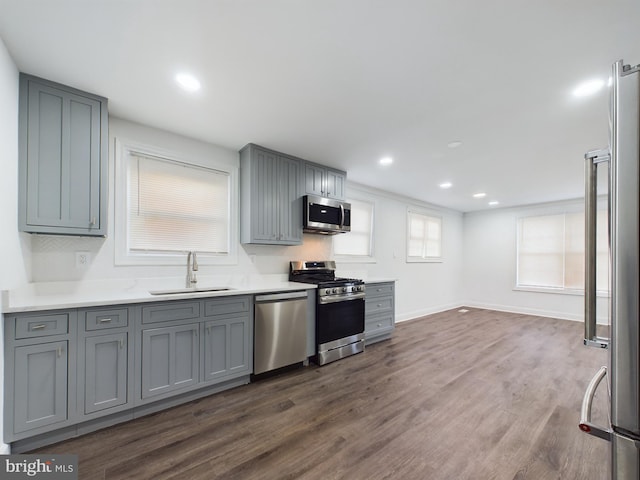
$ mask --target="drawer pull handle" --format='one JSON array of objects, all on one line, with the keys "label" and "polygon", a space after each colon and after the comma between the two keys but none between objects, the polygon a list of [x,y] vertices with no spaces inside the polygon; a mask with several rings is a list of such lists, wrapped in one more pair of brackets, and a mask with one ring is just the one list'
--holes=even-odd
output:
[{"label": "drawer pull handle", "polygon": [[40,330],[45,329],[46,328],[46,324],[41,324],[37,325],[32,325],[30,328],[31,331]]},{"label": "drawer pull handle", "polygon": [[103,318],[98,321],[101,323],[108,323],[112,321],[112,318]]},{"label": "drawer pull handle", "polygon": [[382,304],[378,303],[380,304],[377,304],[377,307],[382,307]]},{"label": "drawer pull handle", "polygon": [[377,325],[378,327],[382,327],[382,323],[378,323]]}]

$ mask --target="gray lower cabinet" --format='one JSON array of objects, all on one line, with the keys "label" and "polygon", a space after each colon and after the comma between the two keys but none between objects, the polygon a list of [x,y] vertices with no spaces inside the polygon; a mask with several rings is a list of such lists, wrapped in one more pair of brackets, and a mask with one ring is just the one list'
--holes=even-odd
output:
[{"label": "gray lower cabinet", "polygon": [[16,347],[15,356],[14,426],[13,433],[17,434],[36,429],[57,424],[66,421],[68,417],[67,406],[68,385],[67,381],[68,353],[68,341],[59,341],[55,342]]},{"label": "gray lower cabinet", "polygon": [[251,323],[248,316],[209,321],[204,324],[204,347],[205,381],[209,381],[238,375],[251,373],[250,356],[250,331]]},{"label": "gray lower cabinet", "polygon": [[199,324],[186,324],[142,330],[142,369],[141,373],[142,391],[142,398],[144,399],[180,390],[198,383],[199,379]]},{"label": "gray lower cabinet", "polygon": [[129,372],[133,372],[133,346],[130,340],[133,332],[130,320],[131,314],[130,309],[124,306],[85,309],[79,310],[78,337],[78,373],[77,396],[78,414],[83,418],[93,418],[129,408],[132,403],[131,386],[132,380]]},{"label": "gray lower cabinet", "polygon": [[24,451],[123,421],[179,403],[249,382],[252,371],[252,298],[247,295],[232,295],[222,297],[145,303],[137,305],[97,307],[4,315],[4,441],[11,442],[14,452]]},{"label": "gray lower cabinet", "polygon": [[85,338],[85,370],[84,381],[85,398],[84,413],[87,414],[127,404],[128,398],[127,374],[128,366],[128,332],[121,332],[111,334],[93,335]]},{"label": "gray lower cabinet", "polygon": [[394,282],[368,283],[366,285],[365,310],[365,343],[369,344],[390,338],[395,327],[395,313]]},{"label": "gray lower cabinet", "polygon": [[20,74],[19,163],[19,227],[22,232],[93,236],[106,236],[107,227],[108,133],[107,99],[69,87],[25,74]]},{"label": "gray lower cabinet", "polygon": [[240,151],[240,174],[241,242],[255,244],[294,245],[302,245],[302,207],[299,183],[301,163],[299,159],[266,149],[253,144],[249,144]]},{"label": "gray lower cabinet", "polygon": [[69,424],[75,407],[76,369],[76,313],[72,311],[51,311],[4,316],[4,441],[8,442],[61,428]]}]

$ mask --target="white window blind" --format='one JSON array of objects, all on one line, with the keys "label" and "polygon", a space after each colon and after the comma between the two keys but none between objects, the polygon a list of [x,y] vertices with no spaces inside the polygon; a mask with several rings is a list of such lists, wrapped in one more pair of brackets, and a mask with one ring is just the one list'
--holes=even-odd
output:
[{"label": "white window blind", "polygon": [[225,254],[229,252],[229,226],[230,206],[229,177],[228,173],[186,164],[171,160],[130,151],[127,172],[127,210],[128,214],[127,223],[128,230],[127,245],[129,251],[146,252],[182,252],[191,250],[215,254]]},{"label": "white window blind", "polygon": [[348,200],[351,205],[351,231],[347,233],[335,235],[333,238],[334,254],[339,255],[344,255],[364,257],[373,257],[372,249],[374,206],[372,202],[356,200]]},{"label": "white window blind", "polygon": [[415,212],[409,211],[408,216],[407,261],[422,261],[439,260],[442,256],[442,220],[440,217],[430,216]]},{"label": "white window blind", "polygon": [[[584,289],[585,252],[584,247],[585,237],[584,212],[529,217],[518,219],[518,247],[517,286],[541,287],[576,290]],[[597,289],[602,292],[608,291],[608,250],[607,211],[599,211],[597,223]]]}]

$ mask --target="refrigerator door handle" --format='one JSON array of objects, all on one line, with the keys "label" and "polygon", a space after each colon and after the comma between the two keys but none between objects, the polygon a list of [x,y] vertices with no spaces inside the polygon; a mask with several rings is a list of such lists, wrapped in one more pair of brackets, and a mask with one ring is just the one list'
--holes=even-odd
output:
[{"label": "refrigerator door handle", "polygon": [[594,425],[591,421],[591,414],[594,395],[600,383],[607,375],[607,366],[602,366],[591,380],[585,393],[582,404],[579,428],[584,432],[611,442],[612,438],[612,429],[608,427],[601,427]]},{"label": "refrigerator door handle", "polygon": [[596,286],[597,231],[597,166],[601,163],[608,168],[610,159],[610,153],[608,149],[591,151],[585,154],[585,293],[584,297],[585,323],[584,345],[602,348],[608,348],[610,339],[597,336],[596,327],[596,303],[597,299]]}]

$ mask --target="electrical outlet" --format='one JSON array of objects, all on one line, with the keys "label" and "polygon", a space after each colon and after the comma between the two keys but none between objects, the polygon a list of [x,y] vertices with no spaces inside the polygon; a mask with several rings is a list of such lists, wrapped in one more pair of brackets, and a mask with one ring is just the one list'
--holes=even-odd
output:
[{"label": "electrical outlet", "polygon": [[75,253],[75,260],[76,268],[85,268],[90,264],[91,260],[91,253],[87,251],[79,251]]}]

